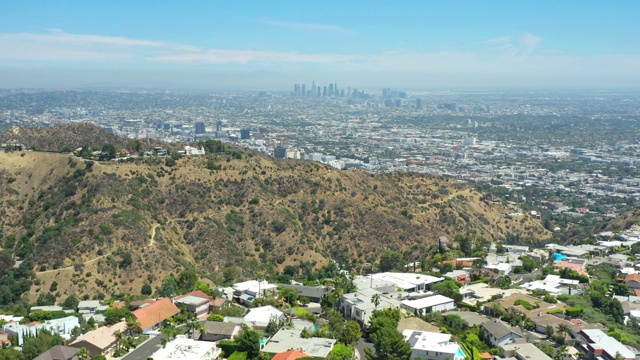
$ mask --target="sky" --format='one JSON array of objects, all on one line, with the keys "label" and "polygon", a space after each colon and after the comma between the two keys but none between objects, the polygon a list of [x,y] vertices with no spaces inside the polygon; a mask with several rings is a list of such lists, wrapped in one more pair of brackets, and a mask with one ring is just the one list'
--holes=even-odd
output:
[{"label": "sky", "polygon": [[0,88],[33,87],[69,88],[86,87],[111,87],[290,90],[294,83],[329,83],[366,89],[388,87],[409,90],[493,89],[638,89],[640,81],[640,1],[526,1],[461,0],[457,1],[303,1],[207,1],[185,0],[180,1],[110,0],[98,1],[32,0],[24,1],[0,0]]}]

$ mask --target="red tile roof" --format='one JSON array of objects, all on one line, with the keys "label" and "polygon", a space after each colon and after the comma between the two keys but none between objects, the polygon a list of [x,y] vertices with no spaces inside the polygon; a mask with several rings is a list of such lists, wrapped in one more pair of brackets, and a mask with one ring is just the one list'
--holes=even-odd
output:
[{"label": "red tile roof", "polygon": [[640,282],[640,274],[628,274],[624,279],[624,281],[625,283],[631,281],[633,281]]},{"label": "red tile roof", "polygon": [[148,329],[157,324],[158,324],[172,316],[177,315],[180,311],[169,298],[163,298],[149,305],[134,311],[133,314],[138,321],[142,330]]},{"label": "red tile roof", "polygon": [[202,291],[201,290],[198,290],[179,296],[174,299],[179,300],[186,297],[191,296],[199,297],[204,298],[210,300],[212,300],[212,298]]},{"label": "red tile roof", "polygon": [[283,352],[275,355],[272,359],[273,360],[293,360],[306,357],[312,357],[312,356],[297,350],[288,350],[290,351]]}]

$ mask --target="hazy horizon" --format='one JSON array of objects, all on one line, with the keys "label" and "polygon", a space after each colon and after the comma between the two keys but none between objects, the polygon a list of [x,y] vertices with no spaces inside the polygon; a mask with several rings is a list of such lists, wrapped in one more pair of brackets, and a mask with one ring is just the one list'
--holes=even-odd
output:
[{"label": "hazy horizon", "polygon": [[635,38],[640,29],[636,16],[640,11],[640,3],[562,2],[509,2],[503,1],[439,3],[413,2],[391,8],[384,2],[368,2],[366,6],[337,2],[284,4],[253,2],[241,4],[193,1],[154,4],[114,1],[97,4],[77,1],[33,1],[7,4],[0,18],[0,88],[62,88],[117,87],[208,89],[224,88],[289,90],[296,83],[338,83],[339,87],[422,89],[638,89],[640,82],[640,46]]}]

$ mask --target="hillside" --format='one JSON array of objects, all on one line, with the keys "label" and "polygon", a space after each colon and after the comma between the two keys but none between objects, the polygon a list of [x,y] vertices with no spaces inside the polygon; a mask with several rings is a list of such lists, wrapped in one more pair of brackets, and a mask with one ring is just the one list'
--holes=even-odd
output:
[{"label": "hillside", "polygon": [[[537,219],[530,218],[508,219],[500,216],[508,210],[482,201],[482,194],[465,185],[441,178],[405,173],[374,175],[359,171],[341,171],[313,162],[278,161],[246,151],[212,157],[181,158],[174,167],[167,167],[163,159],[149,159],[136,162],[87,162],[69,155],[33,152],[0,154],[0,222],[3,245],[21,256],[32,256],[38,280],[31,290],[31,300],[41,291],[47,291],[54,279],[58,285],[58,297],[63,298],[71,292],[116,294],[125,293],[139,294],[141,286],[148,280],[155,288],[166,274],[193,267],[215,279],[225,276],[238,279],[273,270],[289,265],[315,266],[325,264],[331,259],[361,267],[376,262],[381,250],[392,249],[404,252],[407,258],[419,259],[423,250],[442,236],[471,233],[490,239],[500,239],[510,232],[528,236],[549,237]],[[222,169],[213,171],[206,169],[213,162]]]},{"label": "hillside", "polygon": [[[79,123],[75,124],[67,124],[44,128],[45,127],[13,127],[3,132],[0,132],[0,143],[9,141],[20,143],[26,146],[30,149],[36,149],[41,151],[60,152],[63,150],[74,150],[80,147],[84,146],[101,148],[106,143],[111,143],[118,149],[126,147],[129,140],[114,134],[98,126],[88,123]],[[147,149],[159,143],[156,140],[141,139],[142,148]]]}]

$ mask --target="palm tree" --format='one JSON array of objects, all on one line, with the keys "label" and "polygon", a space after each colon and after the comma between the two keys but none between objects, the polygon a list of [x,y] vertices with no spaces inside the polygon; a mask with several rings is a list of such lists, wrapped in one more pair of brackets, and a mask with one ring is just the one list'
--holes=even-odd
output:
[{"label": "palm tree", "polygon": [[76,356],[78,359],[79,360],[89,360],[90,356],[90,354],[87,348],[83,347],[81,347],[76,354]]},{"label": "palm tree", "polygon": [[119,330],[118,330],[114,332],[113,335],[115,338],[115,353],[119,353],[121,347],[126,339],[123,337],[123,333]]},{"label": "palm tree", "polygon": [[377,310],[377,306],[381,303],[381,297],[379,293],[375,293],[377,294],[372,295],[371,301],[374,305],[376,310]]},{"label": "palm tree", "polygon": [[126,319],[126,326],[129,336],[133,337],[133,336],[141,331],[140,323],[137,321],[135,317],[130,317]]},{"label": "palm tree", "polygon": [[196,330],[200,332],[200,333],[204,332],[205,329],[203,324],[196,320],[190,320],[185,324],[187,331],[188,336],[192,339]]},{"label": "palm tree", "polygon": [[168,342],[174,339],[178,332],[177,328],[174,326],[169,324],[165,324],[161,330],[162,335],[163,333],[163,338],[162,340],[163,346]]},{"label": "palm tree", "polygon": [[567,333],[569,333],[571,329],[570,328],[567,324],[559,324],[557,330],[558,328],[558,332],[559,332],[566,338]]}]

